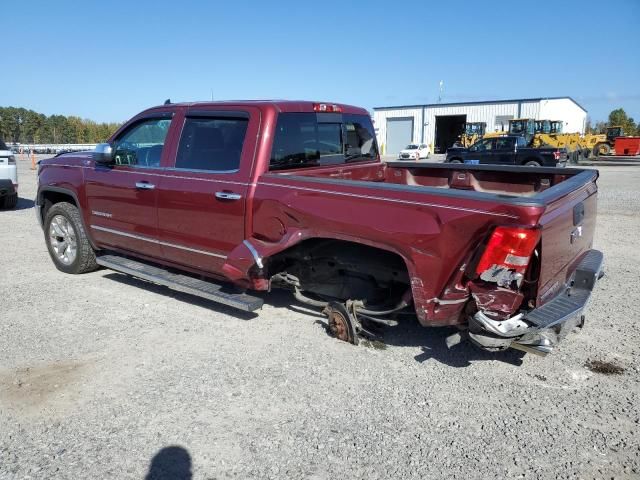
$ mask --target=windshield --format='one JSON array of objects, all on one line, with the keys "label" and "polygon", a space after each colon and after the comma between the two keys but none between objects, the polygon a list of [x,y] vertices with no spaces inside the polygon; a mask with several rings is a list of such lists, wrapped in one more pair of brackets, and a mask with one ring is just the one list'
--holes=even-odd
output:
[{"label": "windshield", "polygon": [[270,162],[270,170],[297,168],[341,164],[349,162],[364,161],[378,158],[378,153],[374,130],[370,119],[367,115],[312,113],[281,113],[278,117]]},{"label": "windshield", "polygon": [[410,144],[404,149],[409,150],[411,150],[418,149],[418,145],[414,144]]},{"label": "windshield", "polygon": [[563,122],[561,121],[552,121],[551,124],[551,133],[563,133]]}]

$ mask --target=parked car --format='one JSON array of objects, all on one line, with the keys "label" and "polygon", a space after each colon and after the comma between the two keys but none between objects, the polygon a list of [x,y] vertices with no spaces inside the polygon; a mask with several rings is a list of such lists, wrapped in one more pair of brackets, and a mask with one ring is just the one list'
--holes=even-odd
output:
[{"label": "parked car", "polygon": [[15,157],[13,153],[1,139],[0,142],[0,208],[9,209],[13,208],[17,205],[18,195],[18,186],[17,167]]},{"label": "parked car", "polygon": [[501,136],[499,137],[487,138],[479,140],[468,148],[454,147],[448,149],[445,162],[452,163],[481,164],[538,166],[558,167],[566,166],[568,156],[565,148],[532,148],[527,146],[525,136]]},{"label": "parked car", "polygon": [[58,270],[77,275],[103,266],[248,311],[259,309],[264,301],[250,292],[289,288],[298,300],[323,309],[331,331],[342,340],[357,343],[359,335],[371,335],[371,325],[396,325],[391,316],[399,311],[414,312],[422,326],[458,326],[472,342],[490,351],[514,348],[546,355],[572,327],[583,324],[582,312],[601,270],[603,255],[592,247],[595,226],[598,171],[592,170],[541,168],[524,171],[520,167],[381,162],[371,120],[366,110],[351,106],[308,102],[256,101],[169,104],[146,110],[129,121],[93,152],[65,154],[40,162],[36,207],[50,255]]},{"label": "parked car", "polygon": [[419,144],[411,143],[406,146],[405,149],[401,150],[398,155],[398,159],[402,160],[415,159],[413,160],[425,159],[429,157],[429,149],[428,145],[424,144]]}]

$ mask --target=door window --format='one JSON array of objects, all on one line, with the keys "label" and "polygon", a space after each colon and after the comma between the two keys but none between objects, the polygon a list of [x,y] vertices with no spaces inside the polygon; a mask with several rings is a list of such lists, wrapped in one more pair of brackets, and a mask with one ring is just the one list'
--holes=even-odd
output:
[{"label": "door window", "polygon": [[493,146],[493,139],[484,139],[484,140],[477,142],[472,148],[473,151],[487,151],[492,150]]},{"label": "door window", "polygon": [[498,138],[496,142],[496,150],[513,150],[514,148],[514,139],[512,138]]},{"label": "door window", "polygon": [[117,138],[113,146],[115,165],[120,165],[150,167],[159,167],[166,136],[170,126],[171,120],[164,118],[158,118],[145,120],[136,124]]},{"label": "door window", "polygon": [[222,172],[234,172],[238,170],[248,123],[248,118],[242,115],[237,118],[233,117],[186,117],[177,155],[175,168],[180,169],[198,170]]}]

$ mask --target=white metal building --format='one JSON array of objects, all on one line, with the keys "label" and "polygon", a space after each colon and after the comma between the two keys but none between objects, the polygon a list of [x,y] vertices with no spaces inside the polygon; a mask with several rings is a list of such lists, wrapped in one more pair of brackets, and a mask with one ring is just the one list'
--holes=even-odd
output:
[{"label": "white metal building", "polygon": [[374,121],[378,142],[385,154],[395,154],[410,142],[430,144],[432,152],[443,152],[454,143],[465,122],[486,122],[486,132],[507,130],[509,118],[526,118],[556,120],[564,121],[564,132],[571,133],[575,132],[584,133],[587,115],[587,111],[570,97],[550,97],[523,99],[454,103],[444,103],[406,106],[378,107],[374,108]]}]

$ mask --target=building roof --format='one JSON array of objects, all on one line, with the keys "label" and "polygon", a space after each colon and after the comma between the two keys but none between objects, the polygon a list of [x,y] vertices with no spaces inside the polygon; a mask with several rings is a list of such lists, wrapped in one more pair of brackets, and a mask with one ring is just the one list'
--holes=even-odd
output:
[{"label": "building roof", "polygon": [[439,107],[458,106],[492,104],[516,103],[525,102],[538,102],[544,100],[569,99],[586,113],[588,113],[586,109],[571,97],[567,96],[560,96],[556,97],[523,98],[517,99],[496,100],[478,101],[462,102],[444,103],[437,103],[413,105],[395,106],[375,107],[372,109],[377,110],[403,109],[414,108]]}]

